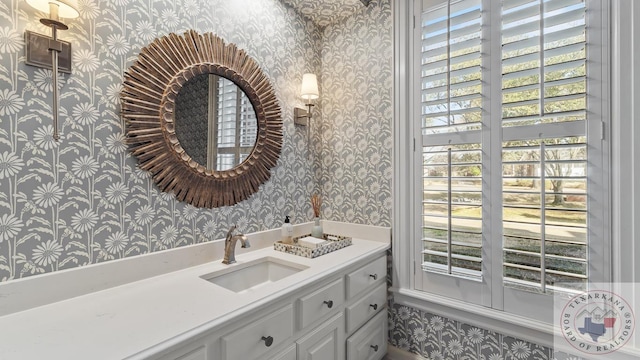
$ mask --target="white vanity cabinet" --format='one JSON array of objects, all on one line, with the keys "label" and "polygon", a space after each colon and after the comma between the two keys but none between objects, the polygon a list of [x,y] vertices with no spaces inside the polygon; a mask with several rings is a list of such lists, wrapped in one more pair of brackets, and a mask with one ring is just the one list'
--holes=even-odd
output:
[{"label": "white vanity cabinet", "polygon": [[164,355],[150,359],[175,360],[251,360],[259,359],[292,360],[377,360],[382,358],[386,352],[387,335],[386,288],[386,257],[378,254],[363,260],[341,271],[334,272],[300,290],[283,294],[260,310],[249,314],[241,314],[220,327],[199,338],[173,349]]},{"label": "white vanity cabinet", "polygon": [[342,312],[339,313],[315,329],[310,333],[297,341],[297,360],[345,360],[344,323],[344,318]]},{"label": "white vanity cabinet", "polygon": [[346,360],[381,360],[386,353],[387,345],[387,299],[386,280],[387,268],[386,257],[379,257],[349,273],[345,276],[348,300],[345,307],[347,336],[346,353]]}]

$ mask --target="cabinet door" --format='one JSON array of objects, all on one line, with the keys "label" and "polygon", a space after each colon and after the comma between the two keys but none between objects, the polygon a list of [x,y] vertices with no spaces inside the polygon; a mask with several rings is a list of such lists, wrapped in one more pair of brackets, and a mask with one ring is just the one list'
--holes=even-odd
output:
[{"label": "cabinet door", "polygon": [[319,326],[310,333],[297,341],[298,360],[345,360],[344,318],[342,313],[340,313]]},{"label": "cabinet door", "polygon": [[379,360],[383,358],[387,350],[387,312],[385,308],[347,340],[347,356],[348,360]]},{"label": "cabinet door", "polygon": [[296,344],[292,344],[292,345],[288,347],[288,348],[274,356],[271,360],[295,360],[297,359],[296,354]]}]

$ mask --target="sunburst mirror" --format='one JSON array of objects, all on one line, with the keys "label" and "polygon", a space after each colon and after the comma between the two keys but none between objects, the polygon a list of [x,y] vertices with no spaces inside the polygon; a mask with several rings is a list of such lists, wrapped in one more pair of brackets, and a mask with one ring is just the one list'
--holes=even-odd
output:
[{"label": "sunburst mirror", "polygon": [[242,50],[211,33],[199,34],[193,30],[181,36],[173,33],[157,39],[142,49],[137,59],[124,75],[124,86],[122,94],[122,113],[127,125],[126,133],[132,152],[138,159],[139,167],[151,173],[155,182],[162,191],[174,193],[177,199],[199,207],[209,208],[233,205],[250,197],[270,178],[271,170],[276,164],[282,148],[282,127],[281,110],[270,82],[257,63]]}]

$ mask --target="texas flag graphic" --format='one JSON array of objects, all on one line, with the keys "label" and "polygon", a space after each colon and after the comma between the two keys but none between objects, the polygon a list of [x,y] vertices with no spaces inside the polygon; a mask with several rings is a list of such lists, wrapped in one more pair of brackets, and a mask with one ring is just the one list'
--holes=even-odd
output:
[{"label": "texas flag graphic", "polygon": [[616,318],[610,317],[605,317],[603,323],[593,323],[591,317],[584,317],[584,327],[577,328],[581,334],[588,333],[591,337],[594,342],[598,342],[598,339],[606,333],[606,329],[612,329],[614,326]]}]

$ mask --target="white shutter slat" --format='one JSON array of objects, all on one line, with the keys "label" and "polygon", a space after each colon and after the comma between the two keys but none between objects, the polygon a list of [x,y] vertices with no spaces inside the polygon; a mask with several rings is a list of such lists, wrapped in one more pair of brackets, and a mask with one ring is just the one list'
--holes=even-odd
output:
[{"label": "white shutter slat", "polygon": [[451,31],[450,36],[452,43],[464,41],[467,37],[480,38],[480,30],[479,24],[474,24]]},{"label": "white shutter slat", "polygon": [[[450,22],[451,28],[455,28],[457,26],[464,24],[468,22],[477,22],[479,27],[479,21],[481,14],[479,10],[475,11],[470,11],[458,14],[451,17]],[[452,11],[456,11],[453,8]]]},{"label": "white shutter slat", "polygon": [[[454,103],[458,103],[466,101],[477,100],[482,98],[481,94],[479,93],[473,93],[475,94],[471,94],[457,97],[452,97],[451,100],[447,99],[440,99],[431,101],[427,101],[423,102],[423,106],[434,106],[444,104]],[[455,111],[453,109],[452,113]]]},{"label": "white shutter slat", "polygon": [[503,102],[503,110],[506,109],[530,105],[538,105],[539,103],[539,99],[530,99],[532,100],[527,100],[508,102]]},{"label": "white shutter slat", "polygon": [[457,77],[461,77],[467,75],[473,74],[477,74],[481,73],[481,67],[479,64],[478,66],[474,66],[457,70],[451,71],[451,76],[452,78]]},{"label": "white shutter slat", "polygon": [[432,37],[439,34],[444,33],[446,33],[447,29],[447,23],[446,18],[442,20],[431,24],[422,28],[422,37],[425,38]]},{"label": "white shutter slat", "polygon": [[516,41],[509,43],[503,45],[503,53],[516,51],[529,48],[539,47],[540,41],[538,36],[534,36],[536,37],[531,37],[524,40]]},{"label": "white shutter slat", "polygon": [[480,52],[472,52],[467,54],[453,57],[449,60],[452,66],[467,62],[468,62],[481,59],[481,55]]},{"label": "white shutter slat", "polygon": [[445,60],[442,60],[429,63],[423,64],[421,68],[423,72],[423,74],[426,72],[430,72],[443,67],[445,72],[448,64],[448,62],[445,58]]},{"label": "white shutter slat", "polygon": [[511,66],[523,63],[537,61],[541,58],[540,57],[538,53],[530,53],[532,54],[527,54],[503,59],[502,63],[503,67]]},{"label": "white shutter slat", "polygon": [[580,26],[569,27],[551,32],[545,32],[544,37],[544,44],[549,43],[580,36],[583,36],[585,32],[585,25],[578,25]]},{"label": "white shutter slat", "polygon": [[522,70],[509,73],[503,74],[503,80],[509,80],[514,79],[531,76],[537,75],[539,74],[539,70],[538,68],[534,68],[532,69]]},{"label": "white shutter slat", "polygon": [[450,115],[461,115],[479,112],[483,109],[479,107],[469,107],[471,108],[456,109],[452,109],[448,111],[434,112],[432,112],[427,115],[424,116],[427,118],[435,118],[442,117]]},{"label": "white shutter slat", "polygon": [[575,22],[584,23],[585,19],[585,8],[579,8],[577,9],[555,15],[549,16],[544,18],[544,24],[545,28],[550,28],[558,25],[574,23]]},{"label": "white shutter slat", "polygon": [[442,47],[446,47],[447,39],[448,41],[448,36],[446,32],[445,33],[432,36],[425,37],[422,42],[424,47],[428,50],[433,48],[433,49]]},{"label": "white shutter slat", "polygon": [[521,36],[525,34],[533,33],[537,32],[536,36],[539,35],[539,22],[535,21],[533,22],[526,23],[516,26],[514,26],[508,29],[503,30],[502,35],[504,39],[513,38],[511,37]]},{"label": "white shutter slat", "polygon": [[586,59],[580,59],[578,60],[569,61],[551,65],[545,66],[545,72],[546,74],[563,70],[578,68],[586,65]]},{"label": "white shutter slat", "polygon": [[578,99],[584,99],[585,95],[584,93],[576,93],[578,94],[573,94],[560,96],[550,97],[545,97],[544,100],[545,103],[550,102],[557,102],[561,101],[563,102]]},{"label": "white shutter slat", "polygon": [[544,83],[545,88],[550,87],[554,87],[567,85],[571,85],[578,84],[584,82],[586,80],[584,76],[579,76],[581,77],[576,77],[568,78],[552,81],[548,81]]},{"label": "white shutter slat", "polygon": [[[539,1],[529,2],[527,7],[522,7],[520,10],[508,12],[505,11],[502,19],[503,25],[503,29],[511,27],[509,25],[527,20],[534,17],[539,17],[540,13]],[[511,1],[505,1],[505,3],[509,3]]]},{"label": "white shutter slat", "polygon": [[481,45],[481,39],[478,37],[474,38],[472,38],[467,40],[458,42],[451,44],[450,49],[450,53],[456,53],[461,51],[465,49],[478,49]]},{"label": "white shutter slat", "polygon": [[545,2],[544,7],[545,12],[551,12],[555,10],[556,10],[573,6],[579,4],[584,4],[584,0],[556,0],[552,1],[549,1]]},{"label": "white shutter slat", "polygon": [[441,74],[436,74],[423,77],[422,80],[422,84],[423,88],[426,88],[426,84],[431,83],[437,81],[446,81],[447,79],[447,73],[439,73]]},{"label": "white shutter slat", "polygon": [[529,4],[529,6],[535,6],[539,4],[539,0],[510,0],[506,1],[503,1],[502,6],[503,4],[503,12],[508,13],[514,9]]},{"label": "white shutter slat", "polygon": [[540,89],[539,88],[539,84],[535,83],[537,84],[533,84],[522,86],[507,88],[503,89],[502,91],[503,95],[506,94],[521,92]]},{"label": "white shutter slat", "polygon": [[562,46],[544,50],[544,57],[547,58],[560,56],[578,52],[582,51],[586,48],[586,44],[582,43],[571,44],[573,45]]},{"label": "white shutter slat", "polygon": [[[537,115],[531,116],[526,116],[507,118],[503,119],[503,125],[508,127],[503,127],[503,141],[528,140],[534,140],[539,138],[541,133],[561,137],[582,136],[585,131],[585,119],[586,115],[584,111],[571,111],[567,112],[548,114],[541,116]],[[549,122],[549,119],[553,119],[559,117],[569,117],[582,118],[578,120],[563,122]],[[509,123],[522,124],[528,124],[510,127]],[[527,125],[532,122],[537,125]]]}]

